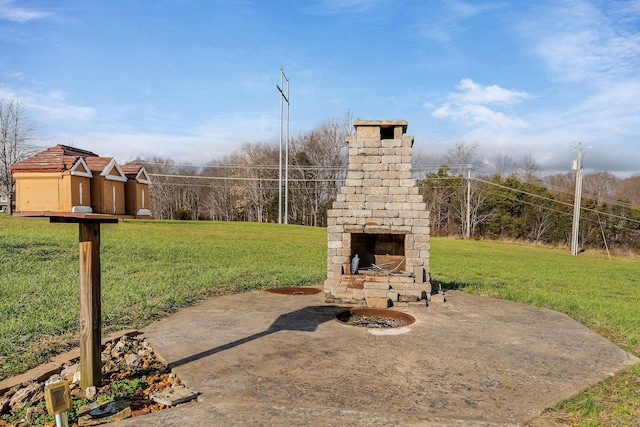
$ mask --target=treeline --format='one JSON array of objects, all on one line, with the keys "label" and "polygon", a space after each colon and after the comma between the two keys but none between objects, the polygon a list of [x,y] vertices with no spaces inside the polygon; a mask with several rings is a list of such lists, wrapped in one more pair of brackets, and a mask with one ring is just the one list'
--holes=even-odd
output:
[{"label": "treeline", "polygon": [[[432,224],[431,233],[437,236],[462,236],[472,238],[503,239],[566,245],[571,245],[575,191],[575,172],[542,176],[540,169],[531,156],[526,156],[519,162],[503,155],[492,159],[479,159],[478,145],[457,141],[441,159],[443,163],[437,170],[426,173],[419,183],[424,198],[430,211]],[[578,241],[582,247],[609,248],[640,250],[640,176],[619,178],[608,172],[583,173],[583,180]]]},{"label": "treeline", "polygon": [[[330,207],[346,174],[347,149],[346,137],[352,133],[352,119],[347,115],[346,119],[326,121],[311,131],[300,135],[290,140],[288,152],[288,182],[284,182],[286,151],[283,146],[283,157],[281,161],[279,143],[268,144],[264,143],[246,144],[229,155],[211,162],[204,167],[177,164],[171,160],[158,158],[134,160],[143,164],[153,180],[150,192],[151,209],[155,217],[161,219],[189,219],[235,221],[278,222],[281,217],[283,222],[303,225],[326,226],[326,212]],[[284,179],[280,179],[280,162]],[[288,202],[285,209],[285,189]],[[279,202],[281,190],[283,195]]]},{"label": "treeline", "polygon": [[[472,177],[452,172],[449,166],[443,165],[435,172],[428,173],[419,183],[430,213],[432,222],[431,233],[437,236],[467,236],[473,238],[506,239],[553,244],[570,245],[572,236],[574,193],[573,174],[552,175],[542,178],[531,175],[522,177],[515,173],[507,175],[496,173],[489,176]],[[583,247],[630,249],[640,250],[640,213],[639,206],[640,176],[620,179],[606,172],[585,174],[581,205],[578,242]]]},{"label": "treeline", "polygon": [[[278,197],[281,183],[279,179],[280,150],[277,143],[247,144],[232,153],[205,166],[179,165],[168,159],[139,159],[152,177],[151,196],[152,211],[157,219],[189,219],[235,221],[278,222],[281,212],[291,224],[326,226],[326,214],[346,176],[348,153],[345,138],[353,133],[352,118],[348,116],[344,119],[327,121],[311,131],[293,138],[289,147],[288,205],[281,210]],[[531,155],[518,162],[503,155],[491,160],[479,156],[478,145],[458,141],[443,155],[437,158],[414,149],[414,174],[431,214],[431,234],[437,236],[460,236],[472,238],[505,239],[554,244],[570,245],[572,236],[575,173],[542,176]],[[606,172],[584,173],[579,235],[580,246],[584,247],[640,249],[640,175],[623,179]]]}]

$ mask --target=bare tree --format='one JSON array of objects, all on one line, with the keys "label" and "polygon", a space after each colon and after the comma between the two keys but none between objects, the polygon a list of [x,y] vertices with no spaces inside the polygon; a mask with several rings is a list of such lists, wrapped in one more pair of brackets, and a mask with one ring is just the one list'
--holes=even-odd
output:
[{"label": "bare tree", "polygon": [[210,189],[207,200],[205,200],[205,205],[209,211],[209,216],[211,220],[227,221],[231,221],[235,220],[231,194],[234,183],[230,178],[232,173],[232,169],[225,166],[232,163],[231,156],[225,156],[218,160],[212,161],[203,171],[203,175],[212,177],[210,184]]},{"label": "bare tree", "polygon": [[566,189],[571,189],[571,194],[573,194],[572,188],[575,183],[575,175],[572,173],[564,173],[560,174],[556,174],[550,175],[544,177],[543,182],[547,187],[550,187],[555,190]]},{"label": "bare tree", "polygon": [[512,172],[516,169],[516,161],[507,154],[502,153],[495,156],[493,160],[493,172],[502,175],[507,175]]},{"label": "bare tree", "polygon": [[534,159],[531,154],[526,154],[523,158],[519,165],[519,176],[524,179],[528,180],[537,178],[540,173],[541,168]]},{"label": "bare tree", "polygon": [[444,159],[446,164],[450,166],[452,171],[457,171],[461,177],[466,175],[468,165],[472,166],[472,169],[477,172],[481,170],[481,162],[477,155],[477,151],[479,146],[477,142],[470,144],[463,140],[459,139],[453,145],[447,149]]},{"label": "bare tree", "polygon": [[640,205],[640,176],[636,175],[631,177],[623,179],[618,182],[616,186],[616,198],[623,200],[635,205]]},{"label": "bare tree", "polygon": [[[477,150],[479,145],[477,142],[470,144],[462,140],[458,140],[446,151],[445,159],[453,171],[458,170],[458,177],[467,177],[470,168],[477,173],[482,169],[482,165],[477,155]],[[459,216],[461,235],[465,236],[467,227],[466,217],[467,213],[467,191],[461,191],[457,193],[458,199],[457,203],[451,203]],[[474,198],[469,199],[469,214],[475,210],[476,206],[470,205]],[[466,185],[471,185],[468,180]]]},{"label": "bare tree", "polygon": [[305,225],[321,226],[326,224],[326,214],[346,176],[347,151],[346,138],[353,133],[351,114],[347,112],[345,119],[335,119],[326,121],[310,132],[301,135],[292,141],[292,155],[291,160],[292,174],[291,179],[294,186],[291,192],[291,218],[295,223]]},{"label": "bare tree", "polygon": [[32,135],[35,130],[35,125],[27,119],[23,103],[19,99],[9,98],[11,99],[3,98],[0,101],[0,189],[6,193],[7,197],[9,213],[12,213],[13,197],[15,190],[15,182],[9,168],[16,162],[27,158],[34,153],[36,148],[29,143],[33,140]]},{"label": "bare tree", "polygon": [[584,186],[585,194],[590,194],[595,197],[613,198],[615,196],[618,179],[612,173],[600,171],[601,172],[595,172],[584,174]]},{"label": "bare tree", "polygon": [[175,206],[175,186],[172,182],[170,175],[176,174],[176,168],[174,160],[157,157],[147,160],[137,159],[132,162],[143,164],[145,168],[152,178],[152,182],[150,188],[150,200],[151,210],[158,219],[171,219]]},{"label": "bare tree", "polygon": [[229,190],[228,196],[237,220],[263,222],[267,222],[269,218],[269,208],[273,200],[277,195],[274,183],[277,177],[277,171],[275,167],[278,161],[278,152],[274,144],[260,143],[251,144],[247,143],[230,155],[229,159],[234,166],[230,173],[230,177],[233,181]]}]

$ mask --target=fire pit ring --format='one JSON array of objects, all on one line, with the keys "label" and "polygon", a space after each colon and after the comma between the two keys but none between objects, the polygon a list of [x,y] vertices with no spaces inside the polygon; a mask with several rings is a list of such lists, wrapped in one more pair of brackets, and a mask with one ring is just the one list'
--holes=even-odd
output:
[{"label": "fire pit ring", "polygon": [[336,314],[335,320],[349,326],[356,326],[370,328],[396,328],[405,326],[415,323],[415,318],[409,314],[400,312],[394,310],[367,308],[359,307],[361,308],[353,308],[341,311]]},{"label": "fire pit ring", "polygon": [[321,290],[317,288],[311,287],[282,287],[280,288],[275,288],[267,289],[267,292],[283,295],[311,295],[316,294],[321,292]]}]

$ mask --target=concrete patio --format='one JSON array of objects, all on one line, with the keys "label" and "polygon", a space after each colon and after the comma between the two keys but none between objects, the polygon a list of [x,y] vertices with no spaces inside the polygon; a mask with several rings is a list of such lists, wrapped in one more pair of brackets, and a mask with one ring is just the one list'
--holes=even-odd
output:
[{"label": "concrete patio", "polygon": [[417,318],[414,324],[400,328],[371,330],[346,325],[333,318],[341,307],[324,303],[323,292],[312,295],[278,295],[263,290],[242,294],[214,297],[153,324],[143,332],[162,361],[167,362],[190,389],[201,393],[197,402],[116,423],[121,426],[293,425],[327,426],[348,424],[353,425],[494,426],[519,425],[565,397],[569,397],[640,360],[566,316],[549,310],[460,292],[447,292],[447,302],[400,310]]}]

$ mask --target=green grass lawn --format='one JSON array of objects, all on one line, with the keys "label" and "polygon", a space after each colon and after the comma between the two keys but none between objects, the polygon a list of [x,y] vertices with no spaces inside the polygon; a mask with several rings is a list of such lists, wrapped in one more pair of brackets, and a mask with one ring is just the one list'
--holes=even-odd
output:
[{"label": "green grass lawn", "polygon": [[[192,304],[208,296],[278,286],[304,285],[321,283],[326,275],[326,229],[253,223],[126,221],[101,225],[102,309],[103,332],[142,326],[177,308]],[[50,355],[76,345],[79,308],[78,224],[51,224],[47,219],[29,218],[14,218],[0,214],[0,379],[16,374],[40,363]]]},{"label": "green grass lawn", "polygon": [[[221,222],[126,221],[101,226],[102,296],[103,333],[126,328],[139,328],[181,307],[192,304],[208,296],[278,286],[291,286],[323,283],[326,273],[326,229],[287,225]],[[532,304],[565,313],[640,357],[640,258],[615,257],[610,260],[602,253],[586,252],[572,258],[568,248],[553,248],[494,242],[432,238],[431,276],[446,287]],[[19,373],[44,361],[51,355],[76,346],[79,308],[78,226],[74,224],[50,224],[47,219],[15,218],[0,214],[0,379]],[[629,420],[640,419],[640,366],[635,367],[561,404],[550,413],[557,419],[573,425],[630,425]]]}]

